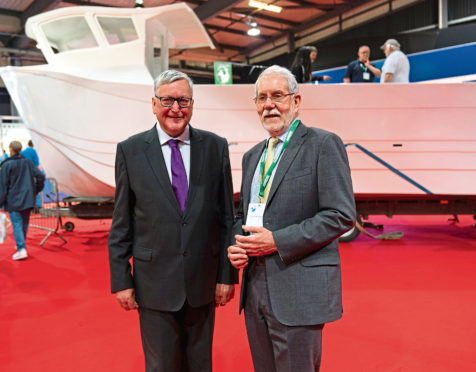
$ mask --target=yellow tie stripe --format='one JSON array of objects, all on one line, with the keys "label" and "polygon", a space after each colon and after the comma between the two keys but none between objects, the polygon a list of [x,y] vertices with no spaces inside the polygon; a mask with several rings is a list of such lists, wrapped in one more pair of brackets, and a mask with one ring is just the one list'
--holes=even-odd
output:
[{"label": "yellow tie stripe", "polygon": [[[275,137],[272,137],[268,142],[267,154],[266,157],[263,175],[265,175],[273,162],[274,158],[274,152],[277,142],[278,144],[279,139]],[[266,186],[263,197],[259,198],[260,203],[266,203],[270,189],[271,185],[271,179]]]}]

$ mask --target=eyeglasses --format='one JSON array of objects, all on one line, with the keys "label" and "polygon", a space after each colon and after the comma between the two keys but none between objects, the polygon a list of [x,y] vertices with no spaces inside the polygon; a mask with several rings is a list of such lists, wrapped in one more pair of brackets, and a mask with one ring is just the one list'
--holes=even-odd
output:
[{"label": "eyeglasses", "polygon": [[285,102],[286,97],[296,94],[297,93],[289,93],[285,94],[283,93],[277,92],[275,93],[274,93],[269,96],[264,94],[254,98],[255,103],[258,105],[263,105],[267,102],[268,98],[275,104],[281,104]]},{"label": "eyeglasses", "polygon": [[172,107],[176,100],[180,108],[186,108],[190,106],[193,102],[193,98],[189,97],[182,97],[176,98],[168,96],[164,96],[160,97],[156,95],[155,94],[155,98],[157,98],[160,102],[160,104],[164,107]]}]

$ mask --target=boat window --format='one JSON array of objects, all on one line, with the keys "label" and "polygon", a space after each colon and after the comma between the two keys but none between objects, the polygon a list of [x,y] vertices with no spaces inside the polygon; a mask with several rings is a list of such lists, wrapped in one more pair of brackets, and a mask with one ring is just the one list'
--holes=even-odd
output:
[{"label": "boat window", "polygon": [[102,16],[97,18],[100,25],[104,31],[108,42],[112,45],[137,40],[138,36],[132,20],[131,18],[107,17]]},{"label": "boat window", "polygon": [[52,48],[55,53],[78,49],[95,47],[98,46],[97,42],[91,30],[84,17],[72,17],[68,18],[62,19],[46,23],[41,26]]}]

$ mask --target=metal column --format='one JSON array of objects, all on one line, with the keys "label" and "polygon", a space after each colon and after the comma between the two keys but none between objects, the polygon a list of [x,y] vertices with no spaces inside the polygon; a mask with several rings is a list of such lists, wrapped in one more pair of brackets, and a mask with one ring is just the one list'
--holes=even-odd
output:
[{"label": "metal column", "polygon": [[448,26],[448,0],[438,0],[438,25],[439,29],[447,28]]}]

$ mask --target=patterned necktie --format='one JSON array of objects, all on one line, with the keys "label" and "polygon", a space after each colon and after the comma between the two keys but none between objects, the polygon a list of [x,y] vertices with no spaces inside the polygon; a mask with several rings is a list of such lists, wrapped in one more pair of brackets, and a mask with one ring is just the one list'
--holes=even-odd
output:
[{"label": "patterned necktie", "polygon": [[[268,146],[264,168],[263,178],[265,174],[266,174],[274,160],[274,151],[279,139],[275,137],[271,137],[268,142]],[[271,185],[271,177],[265,188],[263,197],[259,197],[259,202],[262,203],[266,203],[270,189]]]},{"label": "patterned necktie", "polygon": [[180,207],[183,213],[184,213],[187,201],[188,187],[187,177],[181,153],[178,147],[179,140],[174,140],[172,139],[167,142],[171,149],[171,162],[172,184],[173,189]]}]

